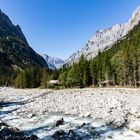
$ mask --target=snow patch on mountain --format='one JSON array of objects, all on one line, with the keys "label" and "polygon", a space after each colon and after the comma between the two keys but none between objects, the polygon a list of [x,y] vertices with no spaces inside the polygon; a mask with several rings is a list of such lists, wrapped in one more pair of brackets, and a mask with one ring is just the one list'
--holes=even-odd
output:
[{"label": "snow patch on mountain", "polygon": [[93,58],[97,55],[99,50],[102,51],[103,51],[111,47],[116,41],[121,39],[131,30],[139,23],[140,19],[140,5],[133,13],[131,19],[130,17],[129,21],[124,24],[117,24],[110,28],[103,30],[99,30],[96,32],[95,33],[91,39],[87,41],[87,42],[83,48],[70,56],[65,62],[65,64],[72,64],[74,62],[80,61],[79,60],[82,54],[89,60]]},{"label": "snow patch on mountain", "polygon": [[43,59],[44,58],[48,65],[50,69],[58,69],[62,67],[64,63],[64,61],[63,60],[56,57],[52,57],[47,55],[48,54],[42,54]]}]

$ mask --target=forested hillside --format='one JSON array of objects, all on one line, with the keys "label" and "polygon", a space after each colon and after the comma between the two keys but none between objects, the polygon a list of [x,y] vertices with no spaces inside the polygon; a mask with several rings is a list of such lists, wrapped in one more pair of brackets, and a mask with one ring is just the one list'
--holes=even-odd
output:
[{"label": "forested hillside", "polygon": [[32,49],[28,44],[19,26],[14,26],[10,20],[5,14],[0,11],[0,74],[1,72],[0,79],[0,85],[9,86],[9,85],[14,86],[18,88],[26,88],[43,87],[47,87],[48,80],[55,79],[60,79],[60,85],[64,87],[87,87],[92,85],[96,87],[97,86],[113,86],[117,85],[122,86],[136,87],[140,85],[140,23],[131,30],[126,36],[119,40],[109,49],[102,51],[99,50],[98,55],[89,61],[82,55],[79,62],[75,63],[69,66],[64,66],[63,69],[50,71],[45,60]]},{"label": "forested hillside", "polygon": [[24,71],[25,67],[26,68],[34,67],[41,68],[43,67],[48,68],[47,64],[44,59],[33,50],[29,45],[19,25],[15,26],[11,21],[7,15],[5,15],[1,10],[0,12],[0,85],[13,85],[14,82],[16,77],[19,72],[17,71]]},{"label": "forested hillside", "polygon": [[[17,87],[25,88],[26,87],[35,87],[39,86],[48,87],[47,82],[51,79],[59,79],[60,83],[60,86],[68,88],[75,87],[87,87],[91,86],[91,85],[95,87],[102,86],[116,86],[135,87],[139,87],[140,85],[140,22],[138,25],[134,27],[132,31],[131,31],[124,37],[120,40],[117,41],[111,48],[104,51],[103,52],[99,51],[97,56],[91,60],[89,61],[82,55],[78,63],[73,63],[73,65],[68,66],[64,66],[62,69],[58,70],[54,70],[49,73],[48,72],[44,70],[39,73],[39,72],[33,69],[29,69],[22,72],[20,71],[19,77],[16,78],[15,85]],[[29,83],[28,82],[28,81],[33,81]],[[34,72],[34,77],[33,75]],[[37,78],[40,77],[39,79]]]},{"label": "forested hillside", "polygon": [[115,86],[115,85],[126,86],[139,86],[140,76],[140,22],[138,25],[134,27],[134,29],[127,34],[123,39],[119,40],[109,49],[103,52],[99,52],[97,56],[93,59],[91,61],[87,61],[82,55],[80,61],[67,68],[65,68],[60,71],[59,80],[60,80],[62,85],[68,87],[74,87],[78,86],[81,87],[85,87],[93,84],[95,86],[103,85],[103,84]]}]

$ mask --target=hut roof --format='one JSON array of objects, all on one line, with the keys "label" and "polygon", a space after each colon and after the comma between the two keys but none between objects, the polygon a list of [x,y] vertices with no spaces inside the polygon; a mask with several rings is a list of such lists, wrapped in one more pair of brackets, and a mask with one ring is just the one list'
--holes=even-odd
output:
[{"label": "hut roof", "polygon": [[59,80],[50,80],[49,83],[52,84],[59,84]]},{"label": "hut roof", "polygon": [[100,82],[100,84],[112,83],[114,81],[109,80],[105,80],[105,81]]}]

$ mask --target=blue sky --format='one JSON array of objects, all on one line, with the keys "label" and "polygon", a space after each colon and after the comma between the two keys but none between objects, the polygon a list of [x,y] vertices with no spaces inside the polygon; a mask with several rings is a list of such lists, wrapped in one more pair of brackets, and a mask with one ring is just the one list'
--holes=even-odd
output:
[{"label": "blue sky", "polygon": [[140,5],[140,0],[0,0],[0,6],[1,10],[7,14],[10,18],[14,24],[19,24],[21,27],[30,45],[33,49],[39,53],[46,53],[49,55],[58,57],[64,59],[68,58],[72,53],[83,47],[87,40],[92,37],[95,31],[101,29],[107,28],[117,23],[124,23],[130,18],[132,13],[134,9]]}]

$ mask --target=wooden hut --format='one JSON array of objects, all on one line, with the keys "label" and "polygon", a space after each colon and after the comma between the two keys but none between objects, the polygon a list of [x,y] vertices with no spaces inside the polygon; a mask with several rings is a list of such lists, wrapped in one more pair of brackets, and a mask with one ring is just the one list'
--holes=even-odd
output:
[{"label": "wooden hut", "polygon": [[51,80],[50,79],[49,84],[54,85],[56,86],[60,84],[59,80]]}]

